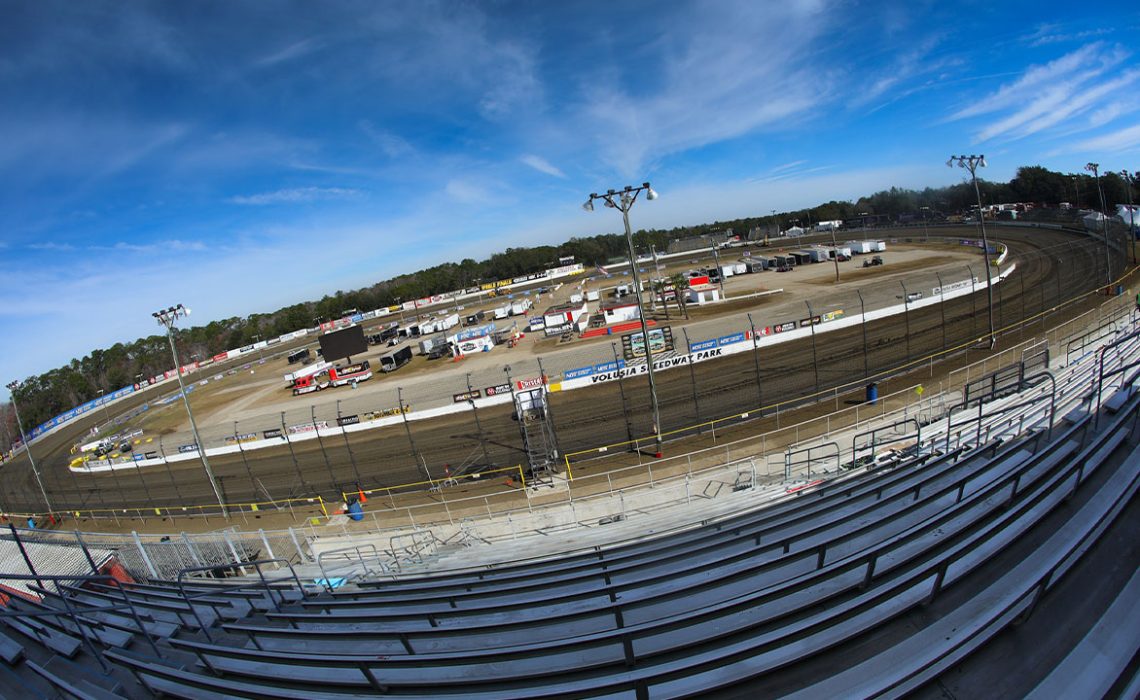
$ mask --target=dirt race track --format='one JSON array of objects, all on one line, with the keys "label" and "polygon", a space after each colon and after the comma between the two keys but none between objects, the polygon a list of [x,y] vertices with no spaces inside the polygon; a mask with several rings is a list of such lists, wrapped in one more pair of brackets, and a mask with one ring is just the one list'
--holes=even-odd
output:
[{"label": "dirt race track", "polygon": [[[777,352],[741,354],[656,374],[663,424],[666,432],[715,418],[769,406],[872,375],[986,335],[986,292],[980,287],[977,293],[903,315],[853,328],[821,334],[814,344],[808,339],[779,345]],[[347,445],[342,435],[294,444],[292,452],[284,447],[209,458],[228,503],[320,494],[333,501],[358,482],[364,489],[402,484],[442,477],[444,467],[482,459],[483,445],[471,411],[452,416],[410,423],[411,439],[402,425],[352,434]],[[68,450],[91,426],[80,423],[32,444],[47,490],[57,511],[130,507],[149,508],[215,503],[215,498],[197,459],[140,470],[121,470],[100,474],[77,474],[66,468]],[[1001,329],[1084,295],[1104,282],[1104,249],[1087,237],[1046,230],[998,228],[990,238],[1008,243],[1016,272],[994,288],[995,325]],[[646,378],[638,377],[579,390],[551,394],[551,407],[561,449],[565,454],[652,434]],[[525,461],[519,429],[507,406],[479,409],[478,416],[490,462],[502,467]],[[0,505],[8,512],[44,512],[44,504],[25,456],[3,466]],[[1049,314],[1030,330],[1053,325],[1087,307],[1095,298],[1086,297],[1083,306]],[[999,341],[1007,346],[1019,340],[1019,330]],[[983,356],[971,351],[970,361]]]}]

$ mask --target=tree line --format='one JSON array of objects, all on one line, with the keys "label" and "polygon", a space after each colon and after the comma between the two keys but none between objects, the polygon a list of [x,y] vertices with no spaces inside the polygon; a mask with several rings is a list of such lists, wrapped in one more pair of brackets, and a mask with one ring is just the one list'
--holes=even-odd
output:
[{"label": "tree line", "polygon": [[[487,282],[533,273],[556,265],[559,258],[569,256],[590,267],[628,256],[624,234],[611,233],[570,239],[560,244],[506,249],[480,261],[468,258],[397,276],[357,290],[333,292],[320,299],[293,304],[272,312],[224,319],[174,331],[183,361],[209,358],[221,352],[341,317],[349,309],[369,310]],[[101,395],[170,369],[172,363],[166,337],[158,334],[92,351],[87,356],[25,380],[15,394],[26,429]],[[632,236],[638,251],[665,250],[671,240],[729,230],[741,235],[756,228],[768,231],[798,223],[805,228],[819,221],[855,219],[866,213],[895,222],[967,211],[977,205],[972,183],[967,180],[947,187],[916,190],[895,187],[859,198],[856,202],[832,201],[805,209],[663,230],[639,230]],[[1064,201],[1086,209],[1100,209],[1097,184],[1091,173],[1060,173],[1038,166],[1025,166],[1008,182],[978,181],[984,204],[1031,202],[1054,206]],[[1108,210],[1127,201],[1126,183],[1118,173],[1108,172],[1100,177]],[[19,436],[10,403],[0,407],[0,450],[6,451]]]}]

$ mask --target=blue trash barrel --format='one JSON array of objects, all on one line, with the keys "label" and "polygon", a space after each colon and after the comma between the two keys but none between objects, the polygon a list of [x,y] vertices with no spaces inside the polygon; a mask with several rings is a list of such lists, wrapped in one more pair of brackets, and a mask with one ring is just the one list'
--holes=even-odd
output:
[{"label": "blue trash barrel", "polygon": [[348,507],[348,514],[351,519],[355,521],[359,521],[363,520],[363,510],[361,504],[357,501],[353,500]]},{"label": "blue trash barrel", "polygon": [[866,387],[866,402],[872,405],[876,404],[878,397],[878,387],[877,382],[871,382]]}]

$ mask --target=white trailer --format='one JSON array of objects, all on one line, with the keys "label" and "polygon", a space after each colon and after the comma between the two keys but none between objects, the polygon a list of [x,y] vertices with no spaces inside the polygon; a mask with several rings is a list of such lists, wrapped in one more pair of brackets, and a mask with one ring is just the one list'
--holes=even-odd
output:
[{"label": "white trailer", "polygon": [[851,241],[847,242],[854,254],[865,254],[873,252],[872,243],[869,241]]},{"label": "white trailer", "polygon": [[529,311],[533,306],[533,302],[529,299],[524,299],[514,302],[510,307],[510,315],[522,315]]},{"label": "white trailer", "polygon": [[584,298],[582,294],[575,293],[570,296],[570,303],[578,304],[582,302]]},{"label": "white trailer", "polygon": [[441,331],[448,330],[460,324],[460,316],[456,313],[454,313],[437,320],[436,323],[436,330]]},{"label": "white trailer", "polygon": [[735,265],[731,264],[720,265],[720,270],[722,277],[726,278],[735,275]]},{"label": "white trailer", "polygon": [[600,293],[595,290],[588,290],[586,293],[586,301],[600,301]]},{"label": "white trailer", "polygon": [[505,319],[509,317],[511,309],[511,305],[507,305],[501,306],[494,309],[493,314],[493,319]]},{"label": "white trailer", "polygon": [[733,263],[732,266],[735,274],[746,274],[748,271],[747,266],[743,262]]},{"label": "white trailer", "polygon": [[880,240],[872,242],[874,246],[874,252],[885,252],[887,248],[885,241]]}]

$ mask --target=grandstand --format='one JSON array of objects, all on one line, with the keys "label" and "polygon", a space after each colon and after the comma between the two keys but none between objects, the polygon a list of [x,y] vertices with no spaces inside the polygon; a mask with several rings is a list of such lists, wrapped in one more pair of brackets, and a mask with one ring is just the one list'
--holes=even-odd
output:
[{"label": "grandstand", "polygon": [[[210,553],[174,542],[115,547],[75,534],[64,571],[54,564],[63,536],[11,528],[5,540],[6,607],[0,615],[0,693],[7,697],[239,697],[338,698],[375,695],[456,698],[570,697],[667,698],[721,693],[813,698],[891,696],[920,691],[951,669],[985,656],[1005,629],[1029,621],[1052,593],[1075,578],[1116,526],[1135,518],[1135,497],[1140,481],[1140,315],[1122,306],[1103,323],[1057,347],[1030,352],[903,416],[884,412],[873,422],[783,450],[774,475],[761,455],[679,480],[568,513],[543,513],[506,526],[496,519],[397,529],[361,539],[300,545],[294,533],[227,542]],[[1056,666],[1005,674],[1009,694],[1063,697],[1135,696],[1140,627],[1136,603],[1140,577],[1132,576],[1084,628],[1056,631],[1070,637]]]}]

